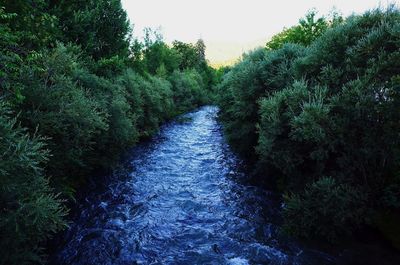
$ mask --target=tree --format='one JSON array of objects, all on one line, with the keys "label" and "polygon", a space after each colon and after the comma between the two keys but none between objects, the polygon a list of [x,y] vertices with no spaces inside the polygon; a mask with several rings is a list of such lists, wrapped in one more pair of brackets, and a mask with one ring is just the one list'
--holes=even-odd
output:
[{"label": "tree", "polygon": [[142,52],[143,56],[142,61],[144,65],[146,70],[151,74],[155,75],[160,68],[164,68],[169,75],[176,69],[178,69],[181,62],[181,56],[176,49],[171,48],[163,41],[163,37],[158,31],[154,31],[150,29],[145,29],[144,48]]},{"label": "tree", "polygon": [[197,51],[199,61],[202,62],[200,61],[204,61],[206,60],[205,58],[205,54],[206,46],[203,40],[202,39],[198,39],[198,41],[197,41],[195,46]]},{"label": "tree", "polygon": [[22,99],[21,90],[24,88],[17,82],[19,71],[19,65],[21,64],[24,51],[21,50],[18,44],[19,40],[18,36],[12,32],[8,24],[12,18],[16,16],[15,14],[6,13],[3,7],[0,7],[0,76],[0,97],[6,97],[12,101],[21,101]]},{"label": "tree", "polygon": [[61,27],[65,41],[74,43],[80,46],[84,51],[97,60],[103,57],[108,58],[115,56],[127,56],[129,48],[129,39],[130,27],[126,12],[123,8],[120,0],[90,0],[86,1],[78,0],[74,1],[60,0],[56,3],[53,3],[53,7],[52,12],[57,15],[61,24]]},{"label": "tree", "polygon": [[271,40],[265,45],[268,50],[275,50],[281,48],[285,43],[289,43],[300,44],[304,46],[308,46],[316,39],[324,33],[328,28],[337,26],[343,21],[342,17],[337,13],[332,13],[330,20],[324,17],[316,18],[317,12],[315,11],[309,11],[304,18],[301,18],[298,25],[285,29],[281,32],[273,36]]},{"label": "tree", "polygon": [[45,0],[30,1],[22,0],[16,0],[14,1],[1,1],[0,6],[5,7],[5,12],[14,14],[16,14],[9,19],[8,25],[13,32],[19,37],[19,43],[21,47],[27,51],[29,51],[46,47],[53,47],[60,36],[60,31],[58,25],[59,19],[49,12],[49,3]]},{"label": "tree", "polygon": [[185,43],[180,41],[174,41],[173,44],[173,49],[179,54],[181,58],[179,68],[181,70],[183,70],[196,67],[197,66],[199,62],[198,57],[198,51],[196,47],[194,45]]}]

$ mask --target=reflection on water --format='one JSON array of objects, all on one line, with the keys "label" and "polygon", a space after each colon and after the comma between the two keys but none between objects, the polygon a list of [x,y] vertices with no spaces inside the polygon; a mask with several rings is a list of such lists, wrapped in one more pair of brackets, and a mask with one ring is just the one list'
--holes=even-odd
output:
[{"label": "reflection on water", "polygon": [[115,178],[101,191],[94,191],[85,198],[79,206],[70,228],[64,235],[65,241],[53,258],[53,264],[330,264],[334,261],[329,255],[302,247],[280,236],[277,230],[279,202],[274,194],[242,183],[246,176],[240,168],[240,161],[229,149],[223,138],[221,127],[216,121],[217,107],[204,107],[196,111],[186,115],[182,122],[172,122],[164,126],[159,134],[151,142],[142,144],[133,149],[127,160],[130,164],[128,177]]}]

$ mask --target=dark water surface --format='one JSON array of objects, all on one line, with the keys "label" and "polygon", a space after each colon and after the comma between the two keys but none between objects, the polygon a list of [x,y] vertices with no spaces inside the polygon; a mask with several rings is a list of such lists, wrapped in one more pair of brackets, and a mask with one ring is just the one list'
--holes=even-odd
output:
[{"label": "dark water surface", "polygon": [[241,162],[230,150],[223,137],[221,128],[216,119],[218,109],[214,107],[204,107],[184,116],[184,121],[170,123],[162,127],[160,133],[150,142],[141,144],[133,149],[127,160],[127,176],[111,178],[104,189],[95,189],[83,199],[76,211],[69,230],[64,234],[64,241],[53,256],[52,263],[57,264],[319,264],[332,264],[335,259],[321,252],[303,247],[296,243],[279,235],[278,230],[278,215],[280,204],[278,196],[246,183],[246,174],[241,168]]}]

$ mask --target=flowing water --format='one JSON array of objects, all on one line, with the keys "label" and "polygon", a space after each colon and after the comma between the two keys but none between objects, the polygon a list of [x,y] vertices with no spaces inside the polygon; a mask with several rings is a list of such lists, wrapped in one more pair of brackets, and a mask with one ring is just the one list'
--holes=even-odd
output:
[{"label": "flowing water", "polygon": [[185,115],[178,121],[172,122],[162,127],[160,133],[149,142],[141,144],[133,149],[126,160],[128,164],[125,168],[128,174],[110,178],[103,189],[95,189],[82,199],[74,214],[69,230],[63,235],[63,242],[57,249],[52,258],[53,264],[319,264],[334,264],[334,259],[328,255],[319,251],[306,248],[279,234],[279,196],[246,183],[247,178],[241,162],[230,150],[223,137],[221,127],[216,120],[218,108],[209,106]]}]

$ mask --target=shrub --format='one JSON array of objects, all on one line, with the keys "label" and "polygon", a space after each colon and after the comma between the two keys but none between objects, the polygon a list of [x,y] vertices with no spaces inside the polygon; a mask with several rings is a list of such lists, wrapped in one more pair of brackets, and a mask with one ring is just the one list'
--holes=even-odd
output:
[{"label": "shrub", "polygon": [[257,142],[257,138],[256,125],[259,121],[258,109],[258,102],[260,98],[271,94],[275,91],[281,90],[293,82],[293,75],[292,64],[294,60],[303,55],[305,49],[298,45],[289,44],[280,49],[275,51],[267,52],[260,50],[255,51],[247,56],[226,75],[219,88],[220,94],[225,96],[219,100],[222,110],[220,116],[223,121],[228,140],[232,142],[237,151],[246,156],[252,156]]},{"label": "shrub", "polygon": [[256,150],[261,161],[280,170],[284,174],[280,181],[280,185],[287,185],[291,183],[283,179],[289,175],[291,179],[301,181],[299,169],[304,162],[304,157],[308,154],[302,152],[304,147],[296,142],[296,140],[291,138],[291,124],[293,117],[298,115],[302,109],[302,104],[309,96],[309,90],[307,86],[304,82],[295,82],[292,86],[272,94],[271,96],[260,101],[260,121],[258,130],[259,136],[259,141]]},{"label": "shrub", "polygon": [[173,93],[171,83],[167,80],[161,77],[152,76],[148,75],[144,77],[136,73],[129,69],[121,76],[118,79],[119,84],[126,90],[126,96],[132,112],[133,117],[139,136],[148,137],[158,130],[160,124],[167,119],[173,117],[176,113],[176,106],[173,101]]},{"label": "shrub", "polygon": [[[366,224],[385,227],[381,220],[392,219],[378,216],[395,216],[399,209],[400,194],[395,191],[399,186],[400,158],[400,114],[399,110],[400,74],[399,30],[400,12],[393,7],[386,10],[372,10],[360,16],[353,16],[327,30],[306,48],[293,45],[281,46],[272,51],[254,53],[245,58],[224,76],[219,90],[220,94],[221,116],[229,140],[242,151],[251,153],[255,144],[258,157],[257,170],[264,172],[278,168],[278,186],[281,190],[295,193],[287,198],[288,203],[284,211],[291,232],[307,238],[327,237],[332,241],[340,232],[350,234],[359,227]],[[357,209],[357,204],[363,211],[353,216],[352,209]],[[332,198],[340,205],[334,205],[328,198]],[[322,178],[319,176],[335,176],[334,180],[330,178]],[[329,225],[334,228],[329,232]]]},{"label": "shrub", "polygon": [[137,122],[139,111],[141,107],[140,102],[134,102],[135,99],[131,98],[134,92],[127,81],[122,77],[126,82],[112,82],[109,80],[91,73],[84,69],[76,69],[73,75],[78,84],[87,91],[89,97],[93,99],[104,114],[104,120],[106,127],[102,134],[97,136],[93,150],[95,155],[88,159],[93,166],[107,168],[111,164],[118,159],[121,151],[137,142],[139,137],[139,131],[137,127]]},{"label": "shrub", "polygon": [[344,24],[336,27],[327,31],[310,46],[306,55],[295,63],[296,74],[298,78],[305,77],[309,81],[323,85],[327,85],[332,93],[336,93],[341,90],[342,86],[348,82],[356,79],[362,77],[384,81],[390,79],[393,74],[397,74],[397,69],[399,52],[398,50],[399,36],[396,32],[398,32],[398,22],[400,19],[400,12],[395,9],[389,9],[385,11],[378,10],[370,11],[361,16],[355,16],[348,18]]},{"label": "shrub", "polygon": [[55,180],[68,183],[80,181],[81,174],[88,171],[91,167],[86,162],[86,158],[92,155],[92,151],[97,139],[107,128],[106,115],[95,100],[89,96],[85,90],[75,84],[72,79],[73,70],[77,67],[76,58],[61,44],[57,49],[43,53],[33,54],[23,70],[22,82],[24,86],[23,95],[25,99],[18,107],[21,112],[21,120],[25,126],[32,129],[38,128],[38,132],[49,139],[48,146],[52,154],[47,168],[50,175],[55,176]]},{"label": "shrub", "polygon": [[229,71],[224,77],[222,82],[219,87],[221,112],[219,116],[223,123],[226,136],[236,151],[245,156],[252,156],[257,139],[255,125],[258,119],[258,107],[257,102],[260,97],[265,94],[265,89],[262,78],[262,63],[265,57],[265,51],[262,49],[258,49],[245,56],[242,61]]},{"label": "shrub", "polygon": [[344,239],[352,234],[355,228],[359,227],[365,223],[368,210],[367,202],[368,196],[364,191],[345,184],[339,184],[333,177],[324,177],[313,183],[307,185],[304,191],[299,194],[285,195],[285,205],[283,213],[285,220],[284,229],[288,232],[299,237],[312,238],[317,238],[324,241],[333,242]]},{"label": "shrub", "polygon": [[169,79],[172,85],[173,92],[174,96],[174,104],[176,105],[179,112],[184,112],[205,103],[207,100],[207,96],[205,91],[205,87],[201,75],[195,70],[187,70],[183,71],[176,71],[171,75]]},{"label": "shrub", "polygon": [[54,233],[63,229],[66,225],[63,218],[67,212],[49,186],[48,180],[44,176],[44,167],[49,158],[49,152],[45,148],[44,139],[38,136],[30,137],[23,128],[17,125],[15,119],[10,118],[11,113],[4,103],[0,101],[0,203],[1,207],[0,214],[0,251],[1,259],[0,264],[30,264],[34,262],[39,262],[42,258],[39,245]]}]

